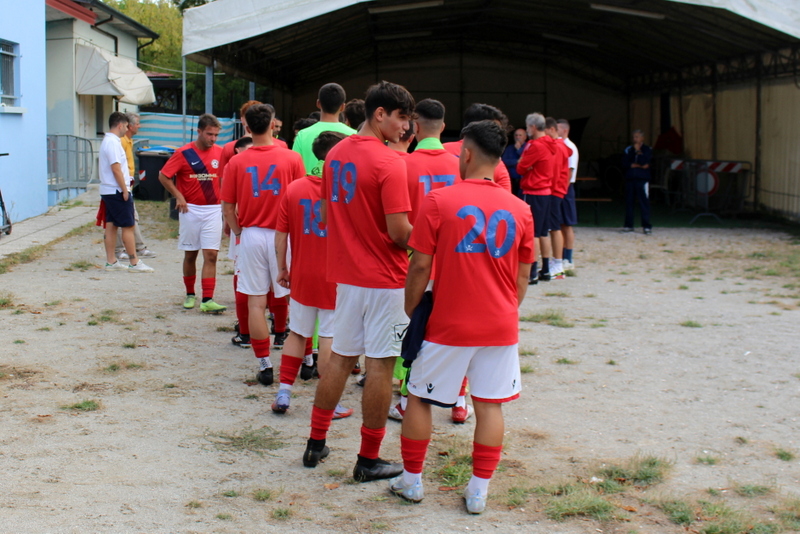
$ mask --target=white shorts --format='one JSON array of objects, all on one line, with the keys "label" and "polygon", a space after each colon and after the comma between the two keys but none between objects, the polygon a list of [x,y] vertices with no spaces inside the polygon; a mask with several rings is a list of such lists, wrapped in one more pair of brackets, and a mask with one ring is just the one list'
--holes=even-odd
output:
[{"label": "white shorts", "polygon": [[372,358],[382,358],[399,356],[403,337],[408,326],[409,320],[404,311],[404,289],[365,288],[344,284],[337,284],[337,294],[334,321],[332,350],[343,356],[359,356],[363,354]]},{"label": "white shorts", "polygon": [[407,384],[408,391],[414,395],[444,406],[455,405],[465,375],[469,379],[470,392],[474,400],[481,402],[502,403],[516,399],[521,391],[521,376],[517,344],[509,346],[471,347],[448,346],[424,341],[416,359],[413,361]]},{"label": "white shorts", "polygon": [[319,336],[328,338],[333,337],[333,324],[334,310],[321,309],[316,307],[307,306],[298,302],[290,297],[289,313],[291,328],[292,331],[305,338],[313,337],[316,326],[317,319],[319,319]]},{"label": "white shorts", "polygon": [[216,250],[220,248],[223,223],[220,205],[200,205],[188,204],[188,213],[179,213],[179,228],[178,249],[183,251]]},{"label": "white shorts", "polygon": [[275,248],[275,230],[257,227],[243,228],[237,248],[238,255],[236,263],[239,274],[237,291],[249,295],[266,295],[271,287],[277,299],[289,295],[289,289],[282,287],[277,283],[278,269]]}]

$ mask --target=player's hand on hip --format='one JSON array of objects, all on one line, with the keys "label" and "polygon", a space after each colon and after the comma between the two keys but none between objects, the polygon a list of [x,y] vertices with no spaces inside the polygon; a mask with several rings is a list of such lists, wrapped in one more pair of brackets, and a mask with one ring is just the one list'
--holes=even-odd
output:
[{"label": "player's hand on hip", "polygon": [[180,196],[181,197],[176,197],[176,209],[181,213],[187,213],[188,211],[188,206],[186,201],[184,197]]}]

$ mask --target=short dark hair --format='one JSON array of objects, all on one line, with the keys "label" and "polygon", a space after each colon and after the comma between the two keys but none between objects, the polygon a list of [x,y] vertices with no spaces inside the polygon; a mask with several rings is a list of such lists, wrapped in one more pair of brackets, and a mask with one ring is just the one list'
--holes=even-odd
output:
[{"label": "short dark hair", "polygon": [[352,99],[345,106],[344,113],[346,120],[351,127],[355,128],[365,121],[366,116],[364,100],[360,99]]},{"label": "short dark hair", "polygon": [[346,99],[346,95],[342,86],[336,83],[329,83],[324,85],[319,89],[318,98],[322,111],[328,114],[338,113],[340,108],[344,103]]},{"label": "short dark hair", "polygon": [[108,120],[109,128],[113,129],[121,123],[130,123],[125,113],[117,111],[113,111],[110,115]]},{"label": "short dark hair", "polygon": [[570,124],[568,120],[563,118],[557,120],[557,123],[566,126],[568,129],[570,126]]},{"label": "short dark hair", "polygon": [[309,118],[301,118],[296,121],[293,126],[293,130],[300,132],[299,131],[308,127],[319,121]]},{"label": "short dark hair", "polygon": [[319,160],[324,160],[327,156],[328,152],[338,143],[346,137],[346,135],[342,133],[333,131],[322,131],[312,144],[312,151],[315,157]]},{"label": "short dark hair", "polygon": [[317,121],[319,121],[321,117],[321,112],[319,111],[312,111],[308,116],[308,118],[313,119]]},{"label": "short dark hair", "polygon": [[261,135],[266,133],[273,118],[274,118],[275,110],[270,104],[258,104],[249,107],[245,115],[248,126],[251,132],[256,135]]},{"label": "short dark hair", "polygon": [[507,143],[507,139],[505,129],[492,120],[473,121],[461,130],[461,137],[465,140],[470,140],[487,158],[496,160],[501,158]]},{"label": "short dark hair", "polygon": [[465,127],[471,123],[484,120],[491,120],[498,121],[504,130],[508,124],[508,117],[499,109],[490,105],[482,103],[473,103],[465,110],[463,118]]},{"label": "short dark hair", "polygon": [[365,111],[367,119],[371,119],[378,108],[382,108],[389,114],[397,110],[403,115],[412,115],[415,109],[415,102],[413,96],[404,86],[385,81],[382,81],[371,86],[367,91],[365,98]]},{"label": "short dark hair", "polygon": [[245,147],[253,144],[253,140],[252,137],[248,136],[243,136],[236,141],[234,145],[234,151]]},{"label": "short dark hair", "polygon": [[426,98],[417,103],[415,109],[415,113],[420,119],[434,121],[444,120],[445,114],[445,106],[439,101],[434,99]]},{"label": "short dark hair", "polygon": [[545,129],[557,128],[557,121],[552,117],[546,117],[545,122]]},{"label": "short dark hair", "polygon": [[[202,114],[199,118],[197,126],[198,130],[204,130],[209,127],[221,128],[220,122],[214,115],[205,113],[207,114]],[[249,126],[249,120],[248,123]]]}]

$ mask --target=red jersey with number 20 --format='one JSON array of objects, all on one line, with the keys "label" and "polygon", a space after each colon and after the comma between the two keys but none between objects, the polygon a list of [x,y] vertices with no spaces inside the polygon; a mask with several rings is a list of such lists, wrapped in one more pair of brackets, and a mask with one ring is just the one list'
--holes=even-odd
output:
[{"label": "red jersey with number 20", "polygon": [[216,144],[207,150],[201,150],[192,142],[178,149],[165,164],[161,171],[167,177],[176,179],[175,183],[178,190],[184,197],[187,203],[197,205],[215,205],[220,203],[220,182],[221,176],[219,168],[222,148]]},{"label": "red jersey with number 20", "polygon": [[327,201],[328,245],[327,267],[329,281],[367,288],[404,288],[408,263],[407,252],[392,241],[388,233],[386,215],[409,212],[411,208],[408,194],[405,158],[384,145],[379,139],[368,136],[353,135],[341,141],[329,151],[323,169],[323,198]]},{"label": "red jersey with number 20", "polygon": [[274,145],[255,146],[231,158],[225,168],[225,177],[223,181],[222,198],[224,202],[237,205],[238,220],[240,227],[256,227],[276,229],[281,198],[289,184],[294,180],[306,176],[302,161],[299,155],[287,149]]},{"label": "red jersey with number 20", "polygon": [[327,236],[326,225],[322,223],[320,210],[322,186],[321,177],[307,176],[291,183],[282,197],[276,231],[287,233],[291,242],[291,298],[304,305],[332,311],[335,307],[336,293],[336,284],[327,281],[324,259],[327,257]]},{"label": "red jersey with number 20", "polygon": [[533,219],[528,205],[492,181],[470,179],[430,193],[425,197],[408,245],[416,251],[433,256],[437,267],[437,278],[433,288],[433,307],[426,331],[425,340],[449,346],[508,346],[518,343],[518,321],[517,280],[520,263],[532,263],[534,259],[533,238]]}]

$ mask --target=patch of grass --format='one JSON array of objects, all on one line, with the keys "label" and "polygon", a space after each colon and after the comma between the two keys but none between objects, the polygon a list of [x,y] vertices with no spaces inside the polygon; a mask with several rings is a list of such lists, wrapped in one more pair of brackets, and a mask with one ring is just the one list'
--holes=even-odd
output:
[{"label": "patch of grass", "polygon": [[772,493],[773,489],[769,486],[754,484],[734,484],[734,491],[739,495],[745,497],[754,497],[767,495]]},{"label": "patch of grass", "polygon": [[218,326],[216,329],[217,332],[233,332],[235,331],[233,327],[231,326]]},{"label": "patch of grass", "polygon": [[46,332],[52,330],[48,327],[40,327],[42,328],[38,328],[37,331],[42,331]]},{"label": "patch of grass", "polygon": [[687,280],[690,282],[701,282],[704,281],[700,278],[694,277]]},{"label": "patch of grass", "polygon": [[223,521],[231,520],[232,518],[231,514],[225,513],[220,513],[215,516],[215,517],[220,520],[225,520]]},{"label": "patch of grass", "polygon": [[273,510],[271,515],[274,519],[281,520],[288,520],[292,515],[292,510],[288,508],[277,508]]},{"label": "patch of grass", "polygon": [[97,319],[102,322],[117,322],[117,312],[114,310],[108,309],[102,311]]},{"label": "patch of grass", "polygon": [[12,270],[10,269],[16,265],[29,263],[40,258],[56,244],[69,238],[87,233],[93,230],[95,226],[94,220],[76,228],[71,230],[63,236],[56,239],[49,243],[42,245],[36,245],[25,249],[21,252],[10,254],[0,260],[0,275]]},{"label": "patch of grass", "polygon": [[548,518],[557,521],[562,521],[569,517],[575,517],[579,516],[591,518],[600,521],[607,521],[615,518],[615,513],[616,507],[607,500],[588,489],[578,489],[562,496],[554,497],[546,500],[544,511]]},{"label": "patch of grass", "polygon": [[14,344],[25,344],[26,342],[27,341],[20,339],[18,339],[13,341]]},{"label": "patch of grass", "polygon": [[694,328],[701,328],[702,326],[700,323],[692,320],[688,320],[680,323],[680,326]]},{"label": "patch of grass", "polygon": [[775,452],[775,456],[779,459],[783,461],[791,461],[795,458],[795,454],[790,451],[786,450],[782,448],[778,448]]},{"label": "patch of grass", "polygon": [[99,401],[91,400],[86,400],[70,405],[65,405],[60,408],[64,410],[81,411],[95,411],[99,409],[100,405]]},{"label": "patch of grass", "polygon": [[258,489],[253,492],[253,499],[259,502],[263,502],[271,500],[274,494],[273,490],[267,489]]},{"label": "patch of grass", "polygon": [[234,269],[226,269],[220,274],[225,275],[234,275],[235,273]]},{"label": "patch of grass", "polygon": [[346,470],[342,469],[328,469],[326,472],[327,476],[332,477],[338,477],[345,476],[346,472]]},{"label": "patch of grass", "polygon": [[610,359],[605,363],[608,365],[615,366],[619,364],[614,360],[614,359]]},{"label": "patch of grass", "polygon": [[683,285],[678,286],[678,289],[681,290],[688,290],[689,288],[688,286],[681,284]]},{"label": "patch of grass", "polygon": [[563,298],[572,296],[568,293],[563,291],[558,291],[560,292],[551,292],[545,293],[546,298],[547,297],[559,297]]},{"label": "patch of grass", "polygon": [[533,492],[533,488],[527,487],[514,486],[509,488],[507,492],[506,504],[511,507],[517,507],[523,505],[527,502],[528,498]]},{"label": "patch of grass", "polygon": [[590,326],[592,328],[599,328],[606,327],[607,325],[601,322],[594,322],[596,323],[591,323]]},{"label": "patch of grass", "polygon": [[673,523],[687,527],[695,520],[696,514],[692,507],[684,501],[676,500],[666,500],[657,503],[657,507],[661,509]]},{"label": "patch of grass", "polygon": [[731,508],[724,503],[700,501],[700,515],[703,519],[704,523],[697,532],[701,534],[766,534],[778,532],[778,525],[759,522],[745,512]]},{"label": "patch of grass", "polygon": [[438,477],[443,486],[454,487],[466,485],[472,475],[472,451],[471,443],[465,439],[452,436],[447,443],[447,448],[439,453],[440,465],[436,471]]},{"label": "patch of grass", "polygon": [[198,501],[194,500],[188,502],[185,506],[186,507],[192,509],[197,509],[202,507],[202,503]]},{"label": "patch of grass", "polygon": [[563,312],[559,310],[549,309],[541,313],[521,317],[520,320],[524,322],[529,322],[544,323],[552,326],[566,328],[574,327],[574,324],[565,319]]},{"label": "patch of grass", "polygon": [[800,499],[796,498],[789,498],[783,500],[779,505],[772,510],[777,516],[784,527],[789,530],[800,530]]},{"label": "patch of grass", "polygon": [[520,372],[523,374],[529,374],[535,372],[535,368],[531,365],[527,364],[520,366]]},{"label": "patch of grass", "polygon": [[24,313],[25,312],[21,309],[17,309],[11,314],[15,315],[19,315]]},{"label": "patch of grass", "polygon": [[707,488],[707,490],[706,490],[709,495],[715,496],[719,496],[721,495],[721,491],[719,489],[713,488]]},{"label": "patch of grass", "polygon": [[705,258],[701,256],[694,256],[689,258],[690,260],[695,261],[703,260]]},{"label": "patch of grass", "polygon": [[663,481],[672,466],[671,462],[665,459],[653,456],[643,456],[637,454],[622,464],[616,465],[613,464],[602,467],[598,470],[596,476],[600,478],[613,480],[623,485],[632,485],[642,487],[646,487]]},{"label": "patch of grass", "polygon": [[519,351],[519,355],[522,356],[533,356],[537,354],[539,352],[535,349],[523,349]]},{"label": "patch of grass", "polygon": [[64,268],[65,271],[73,271],[77,270],[83,272],[96,267],[94,263],[88,260],[77,261],[72,263],[67,267]]},{"label": "patch of grass", "polygon": [[574,269],[568,269],[570,270],[566,270],[565,273],[566,277],[577,277],[577,271]]},{"label": "patch of grass", "polygon": [[163,386],[166,389],[170,389],[178,387],[174,384],[172,383],[168,383]]},{"label": "patch of grass", "polygon": [[161,314],[156,314],[155,317],[157,319],[165,319],[166,317],[165,315]]},{"label": "patch of grass", "polygon": [[122,347],[128,349],[135,349],[137,345],[136,344],[135,342],[126,342],[122,344]]},{"label": "patch of grass", "polygon": [[262,456],[264,451],[277,450],[287,445],[276,437],[281,433],[267,426],[266,426],[259,429],[248,428],[240,432],[229,434],[225,433],[215,434],[211,436],[218,439],[217,446],[231,450],[240,450],[254,452]]},{"label": "patch of grass", "polygon": [[748,443],[750,441],[746,438],[741,436],[737,436],[734,440],[737,444],[742,445],[744,445]]},{"label": "patch of grass", "polygon": [[12,307],[14,306],[14,297],[12,293],[5,292],[0,294],[0,309]]},{"label": "patch of grass", "polygon": [[234,490],[227,490],[222,493],[223,496],[226,497],[232,498],[240,496],[238,492]]},{"label": "patch of grass", "polygon": [[590,293],[584,295],[584,298],[595,298],[596,296],[596,294]]},{"label": "patch of grass", "polygon": [[696,458],[696,463],[700,464],[712,466],[718,464],[720,460],[719,458],[711,455],[701,455]]},{"label": "patch of grass", "polygon": [[574,365],[578,363],[578,361],[569,359],[564,357],[560,358],[555,361],[556,364],[565,365]]},{"label": "patch of grass", "polygon": [[116,363],[112,363],[103,370],[110,373],[118,372],[121,368],[120,364]]},{"label": "patch of grass", "polygon": [[258,400],[259,396],[255,394],[250,394],[246,396],[243,398],[246,400]]}]

